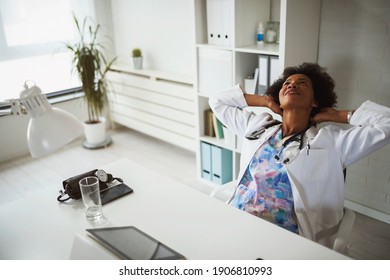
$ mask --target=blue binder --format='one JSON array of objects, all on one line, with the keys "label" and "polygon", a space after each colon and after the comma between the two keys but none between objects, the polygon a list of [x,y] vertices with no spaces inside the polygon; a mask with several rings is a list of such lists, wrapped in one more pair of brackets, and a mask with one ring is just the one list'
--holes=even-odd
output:
[{"label": "blue binder", "polygon": [[232,180],[232,152],[226,149],[203,142],[201,142],[201,159],[202,177],[213,182],[217,184],[223,184],[228,182]]},{"label": "blue binder", "polygon": [[203,142],[201,142],[201,159],[202,177],[204,178],[211,181],[211,145],[207,143]]},{"label": "blue binder", "polygon": [[232,152],[226,149],[220,148],[222,147],[213,146],[211,147],[212,169],[211,167],[212,173],[212,181],[215,183],[219,184],[223,184],[228,182],[232,180]]}]

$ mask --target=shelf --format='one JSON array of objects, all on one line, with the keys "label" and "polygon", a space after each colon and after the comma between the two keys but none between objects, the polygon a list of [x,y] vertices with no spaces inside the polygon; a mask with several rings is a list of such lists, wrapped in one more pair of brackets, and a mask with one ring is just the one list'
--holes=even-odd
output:
[{"label": "shelf", "polygon": [[279,44],[269,44],[265,43],[263,46],[253,45],[241,47],[235,49],[236,52],[247,53],[259,54],[272,55],[278,56],[279,54]]},{"label": "shelf", "polygon": [[273,55],[278,56],[279,54],[279,44],[269,44],[265,43],[263,46],[259,46],[255,44],[241,47],[234,48],[223,46],[214,45],[206,44],[197,44],[196,47],[199,48],[205,48],[221,50],[225,50],[238,52],[243,53],[249,53],[258,54]]},{"label": "shelf", "polygon": [[212,144],[216,146],[230,150],[233,150],[234,148],[235,147],[228,146],[225,141],[225,139],[217,139],[216,137],[204,136],[200,136],[199,140],[205,142]]},{"label": "shelf", "polygon": [[132,66],[126,63],[117,63],[112,66],[112,70],[115,71],[126,73],[149,78],[153,80],[159,80],[171,82],[180,83],[186,85],[193,86],[195,80],[191,77],[186,75],[175,73],[163,71],[155,69],[145,69],[137,70],[132,68]]},{"label": "shelf", "polygon": [[207,48],[211,49],[224,50],[233,51],[233,48],[228,46],[224,46],[208,44],[197,44],[196,47],[199,48]]}]

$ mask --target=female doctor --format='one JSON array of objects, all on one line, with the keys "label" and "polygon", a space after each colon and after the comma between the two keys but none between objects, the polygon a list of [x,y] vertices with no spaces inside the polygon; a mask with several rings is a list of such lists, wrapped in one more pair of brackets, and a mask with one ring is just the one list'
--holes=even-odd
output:
[{"label": "female doctor", "polygon": [[[390,108],[368,101],[355,110],[337,110],[333,108],[336,103],[333,80],[319,64],[305,63],[297,67],[286,68],[280,78],[268,88],[265,96],[247,94],[238,86],[210,98],[209,104],[217,118],[229,129],[243,139],[238,185],[229,203],[236,207],[331,248],[333,241],[333,237],[343,216],[344,200],[344,179],[343,170],[347,167],[390,142]],[[267,113],[256,114],[243,108],[248,106],[267,107],[283,117],[281,123],[275,120]],[[349,123],[350,128],[343,128],[330,123],[320,128],[317,124],[322,122]]]}]

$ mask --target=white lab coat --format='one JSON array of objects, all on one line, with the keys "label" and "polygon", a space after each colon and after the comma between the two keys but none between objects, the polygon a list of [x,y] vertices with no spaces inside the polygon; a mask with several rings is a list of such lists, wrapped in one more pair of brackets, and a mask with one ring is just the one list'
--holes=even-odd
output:
[{"label": "white lab coat", "polygon": [[[306,132],[303,138],[303,147],[299,151],[299,142],[293,142],[285,148],[285,157],[283,161],[288,157],[288,162],[284,163],[291,184],[294,200],[294,205],[298,222],[299,234],[324,245],[331,247],[333,243],[333,237],[343,216],[344,200],[344,181],[343,170],[347,167],[390,142],[390,108],[371,102],[366,100],[354,113],[350,121],[351,127],[345,128],[331,124],[326,125],[320,128],[312,127]],[[252,157],[258,148],[278,129],[280,125],[270,127],[255,140],[249,140],[244,137],[272,122],[272,116],[266,113],[256,114],[242,108],[248,106],[238,85],[215,96],[210,97],[209,102],[211,108],[218,119],[229,129],[243,139],[238,180],[240,181]]]}]

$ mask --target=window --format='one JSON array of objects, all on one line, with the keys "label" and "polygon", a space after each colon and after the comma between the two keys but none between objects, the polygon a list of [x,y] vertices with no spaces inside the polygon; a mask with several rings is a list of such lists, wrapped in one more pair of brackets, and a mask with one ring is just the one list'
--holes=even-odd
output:
[{"label": "window", "polygon": [[0,101],[19,97],[21,91],[26,80],[34,81],[36,85],[40,87],[45,94],[81,86],[76,73],[72,73],[71,54],[67,52],[64,43],[73,39],[76,34],[72,15],[74,11],[79,18],[86,16],[89,12],[93,11],[93,7],[88,6],[87,1],[61,0],[0,0],[0,75],[2,82],[0,94]]}]

